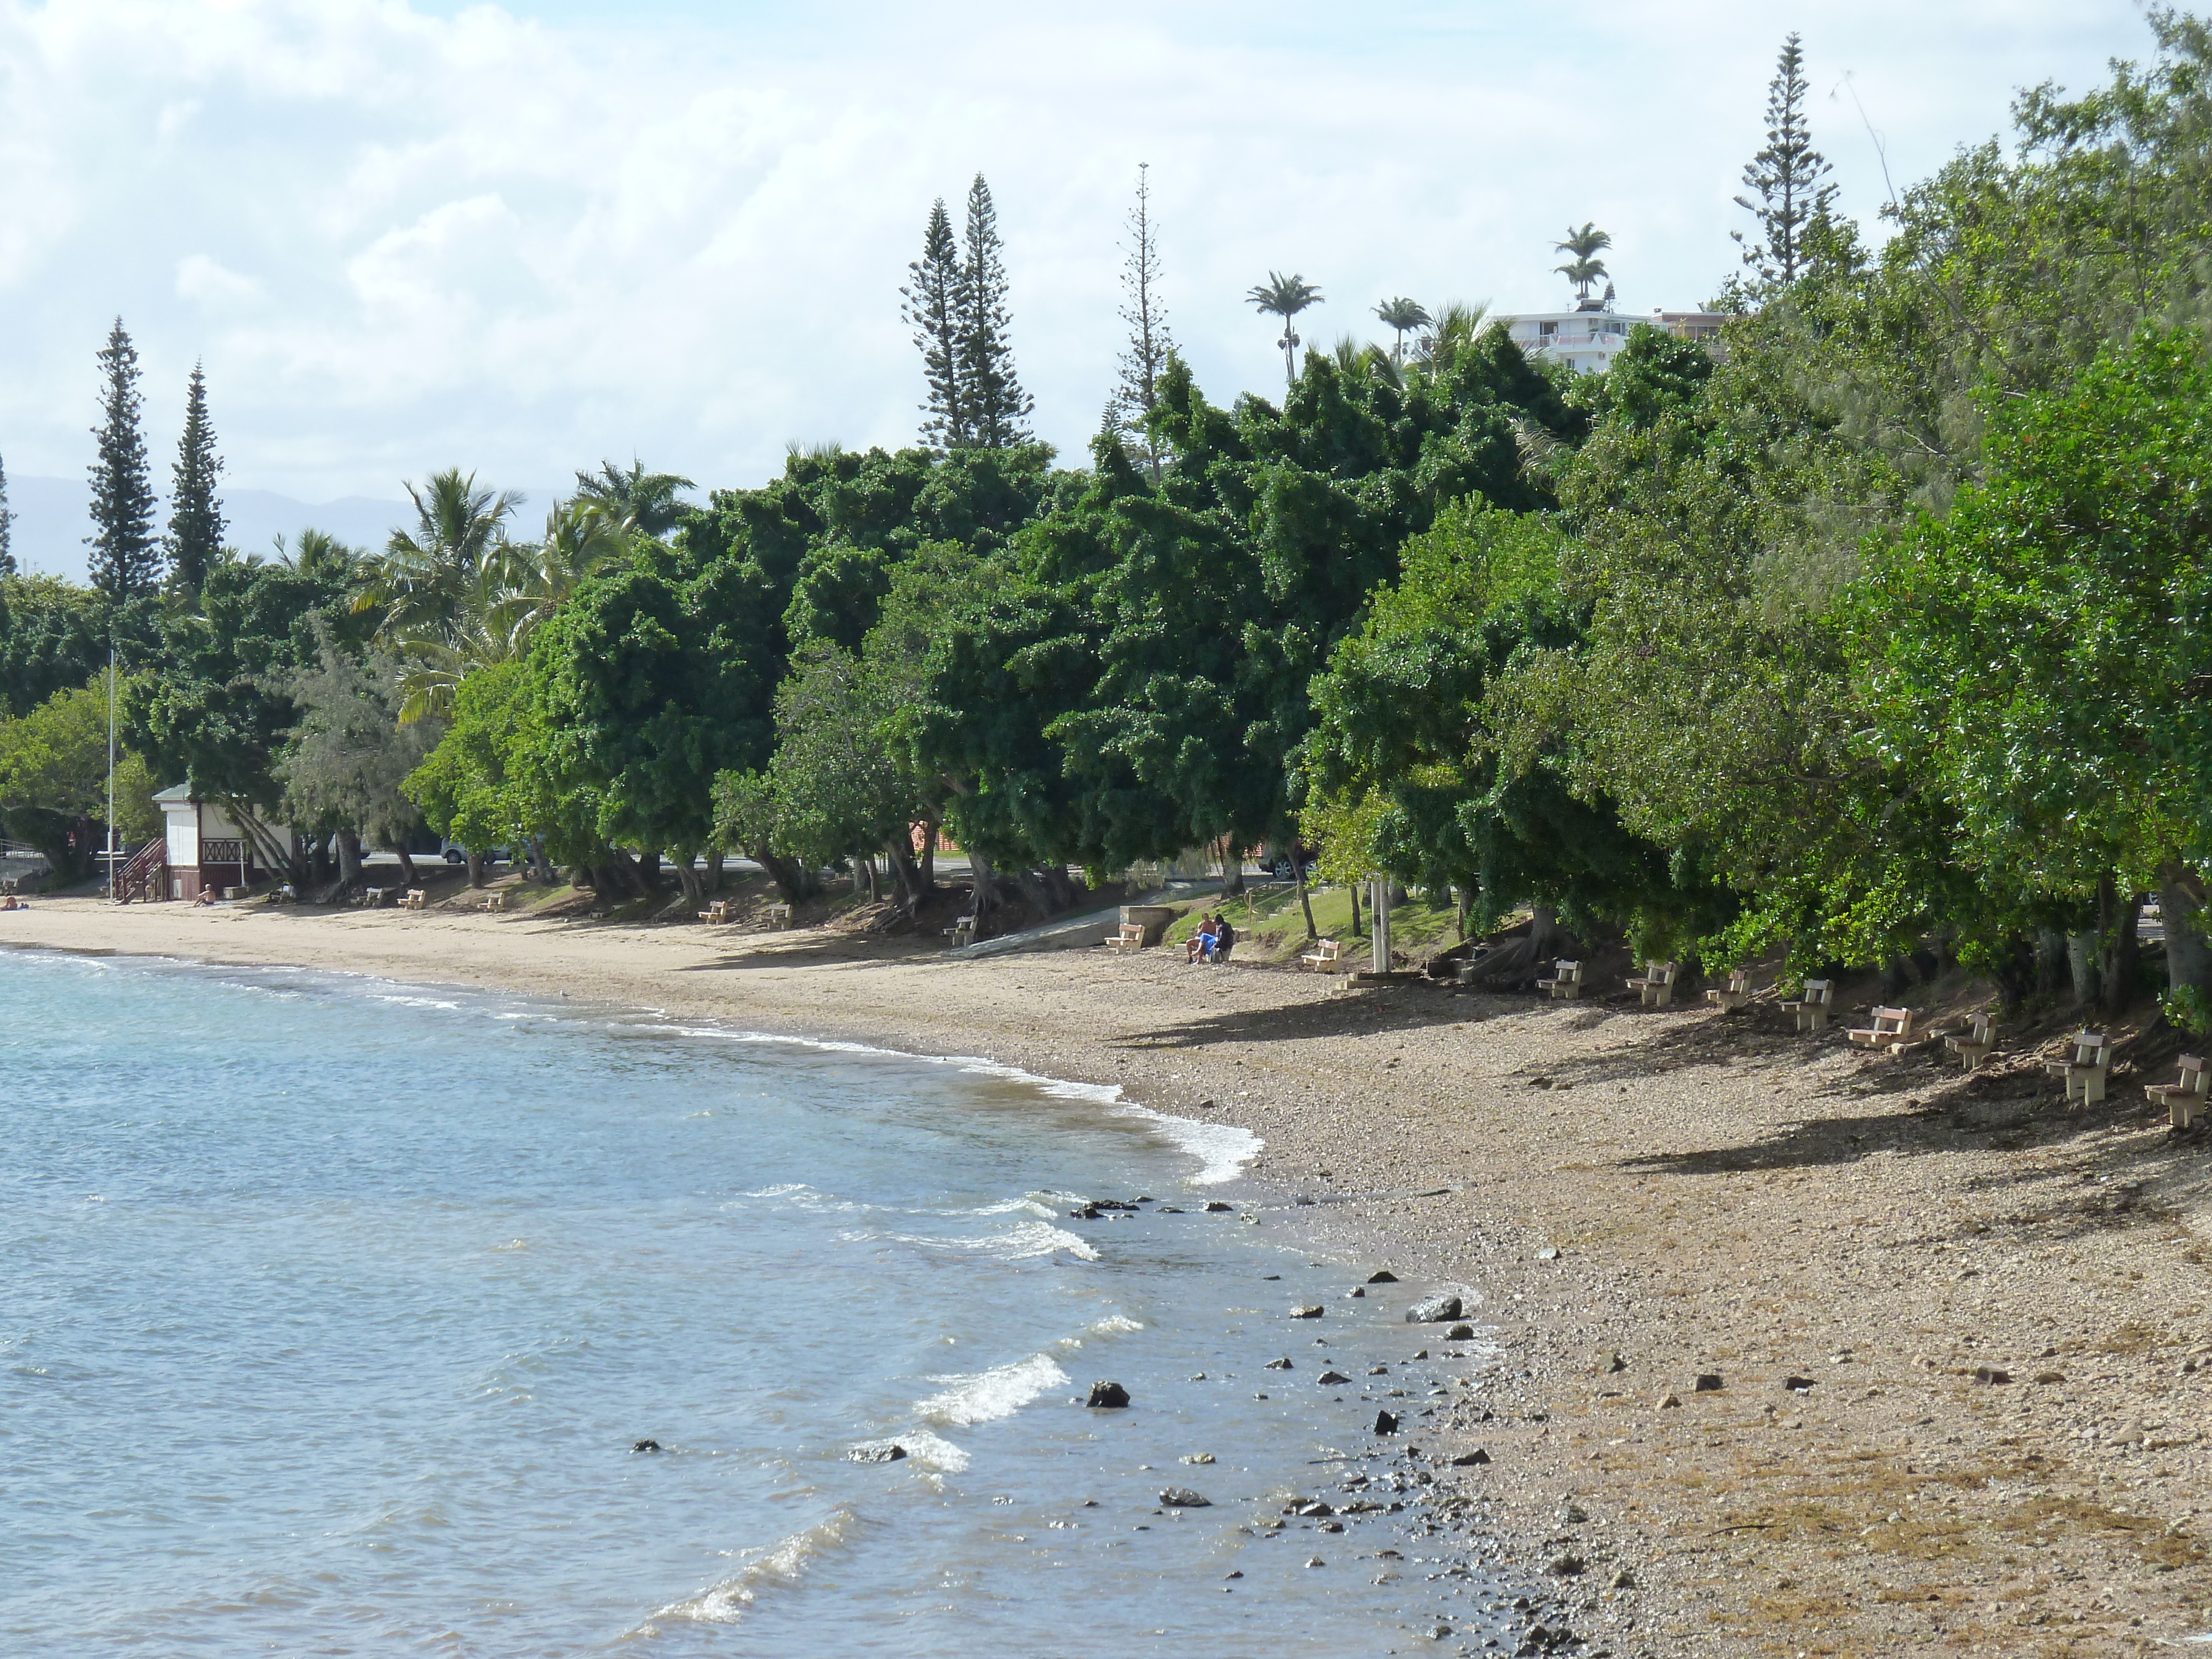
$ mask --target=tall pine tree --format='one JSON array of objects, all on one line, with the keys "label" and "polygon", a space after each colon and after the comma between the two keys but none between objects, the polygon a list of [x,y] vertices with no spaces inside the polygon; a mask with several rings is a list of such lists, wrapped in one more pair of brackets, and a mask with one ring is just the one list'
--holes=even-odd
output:
[{"label": "tall pine tree", "polygon": [[1148,164],[1140,164],[1135,204],[1128,215],[1128,238],[1122,277],[1124,303],[1119,313],[1130,330],[1128,347],[1119,356],[1119,379],[1109,404],[1109,425],[1121,433],[1126,447],[1147,465],[1156,483],[1161,474],[1161,458],[1144,422],[1158,400],[1158,383],[1174,349],[1158,291],[1160,261],[1149,210]]},{"label": "tall pine tree", "polygon": [[4,465],[0,463],[0,578],[19,574],[17,563],[12,550],[11,525],[15,514],[9,508]]},{"label": "tall pine tree", "polygon": [[220,556],[226,526],[214,488],[224,465],[216,452],[215,436],[208,415],[203,367],[197,362],[189,379],[185,421],[173,471],[173,485],[167,544],[172,578],[180,592],[197,597],[207,570]]},{"label": "tall pine tree", "polygon": [[1826,181],[1831,165],[1812,145],[1804,110],[1809,89],[1805,79],[1799,33],[1786,36],[1769,89],[1767,143],[1744,169],[1743,182],[1758,199],[1741,195],[1734,200],[1757,219],[1757,240],[1735,231],[1730,234],[1742,249],[1741,258],[1765,291],[1788,287],[1809,264],[1805,234],[1815,219],[1829,216],[1838,187]]},{"label": "tall pine tree", "polygon": [[106,345],[97,355],[104,382],[102,425],[94,430],[98,441],[98,457],[89,471],[92,497],[89,512],[96,533],[87,538],[90,581],[112,607],[155,591],[160,574],[160,561],[154,531],[155,501],[140,422],[139,371],[136,350],[118,316]]},{"label": "tall pine tree", "polygon": [[921,435],[937,451],[972,447],[975,438],[966,402],[962,309],[962,265],[944,200],[940,198],[933,206],[926,231],[922,258],[909,264],[909,281],[901,289],[902,318],[913,327],[915,341],[922,356],[927,393]]},{"label": "tall pine tree", "polygon": [[969,194],[960,285],[960,379],[973,446],[984,448],[1004,448],[1032,441],[1026,423],[1034,403],[1018,385],[1008,337],[1010,324],[1006,278],[994,207],[984,177],[977,173]]}]

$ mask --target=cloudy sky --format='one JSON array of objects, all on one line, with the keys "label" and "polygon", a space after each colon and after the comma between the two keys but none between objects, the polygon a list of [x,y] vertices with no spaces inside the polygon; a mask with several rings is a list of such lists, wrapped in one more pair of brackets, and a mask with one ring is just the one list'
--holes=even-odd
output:
[{"label": "cloudy sky", "polygon": [[[897,444],[911,436],[921,386],[896,295],[933,197],[957,198],[981,169],[997,196],[1013,286],[1015,349],[1043,437],[1075,456],[1096,427],[1117,348],[1117,241],[1139,162],[1151,163],[1171,327],[1216,398],[1278,383],[1273,331],[1240,298],[1271,270],[1301,273],[1326,292],[1307,337],[1379,334],[1370,307],[1389,294],[1532,310],[1563,301],[1551,245],[1571,222],[1607,228],[1623,309],[1693,306],[1732,268],[1739,170],[1761,138],[1763,92],[1782,33],[1803,32],[1817,126],[1850,210],[1870,218],[1886,193],[1872,126],[1899,187],[2003,126],[2016,88],[2047,79],[2083,88],[2150,38],[2130,0],[1856,0],[1850,5],[1591,0],[1576,9],[1539,3],[1014,4],[520,0],[501,7],[370,0],[0,0],[0,450],[10,478],[82,478],[97,406],[93,352],[119,312],[144,356],[149,437],[166,473],[191,362],[202,358],[233,483],[310,501],[399,495],[398,482],[453,463],[538,493],[605,456],[642,459],[710,484],[755,484],[778,469],[787,441]],[[27,563],[81,568],[77,550],[46,532]]]}]

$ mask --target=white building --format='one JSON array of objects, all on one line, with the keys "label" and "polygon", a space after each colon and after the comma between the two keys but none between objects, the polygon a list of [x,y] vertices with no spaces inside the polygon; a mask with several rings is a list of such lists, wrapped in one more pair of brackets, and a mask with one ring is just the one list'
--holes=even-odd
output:
[{"label": "white building", "polygon": [[117,884],[118,896],[196,901],[204,890],[221,894],[226,890],[250,885],[259,878],[252,842],[217,805],[195,799],[187,783],[158,792],[152,799],[165,816],[165,836],[139,851]]},{"label": "white building", "polygon": [[1644,321],[1680,337],[1712,342],[1727,317],[1718,313],[1656,311],[1648,318],[1617,313],[1609,303],[1593,301],[1575,309],[1549,313],[1502,315],[1497,319],[1508,326],[1510,337],[1527,356],[1555,357],[1578,373],[1603,373],[1626,345],[1631,327]]}]

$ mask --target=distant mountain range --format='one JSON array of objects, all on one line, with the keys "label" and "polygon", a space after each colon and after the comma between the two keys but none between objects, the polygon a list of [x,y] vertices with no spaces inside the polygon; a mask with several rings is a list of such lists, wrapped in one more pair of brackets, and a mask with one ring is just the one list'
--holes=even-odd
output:
[{"label": "distant mountain range", "polygon": [[[345,543],[367,549],[380,548],[392,527],[412,521],[414,509],[408,501],[350,496],[324,503],[307,503],[273,491],[228,487],[221,491],[228,543],[244,551],[268,556],[278,533],[293,541],[304,527],[321,529]],[[27,573],[53,574],[82,580],[86,569],[84,538],[93,532],[87,514],[88,486],[84,479],[9,476],[7,481],[9,504],[16,517],[12,527],[12,547],[20,567]],[[534,537],[548,492],[530,491],[530,502],[516,518],[517,532]],[[157,523],[166,523],[166,501],[157,514]]]}]

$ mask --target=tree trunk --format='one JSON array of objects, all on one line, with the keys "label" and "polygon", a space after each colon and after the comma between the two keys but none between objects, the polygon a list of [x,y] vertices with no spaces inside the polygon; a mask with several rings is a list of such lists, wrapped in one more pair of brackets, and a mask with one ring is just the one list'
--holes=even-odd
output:
[{"label": "tree trunk", "polygon": [[637,863],[638,876],[645,893],[649,896],[658,890],[662,863],[661,850],[656,847],[641,850]]},{"label": "tree trunk", "polygon": [[2060,968],[2069,961],[2067,936],[2055,928],[2038,928],[2034,936],[2035,968],[2034,989],[2038,994],[2046,996],[2055,995],[2058,992]]},{"label": "tree trunk", "polygon": [[529,856],[532,868],[538,878],[542,884],[550,887],[555,884],[556,872],[547,860],[543,837],[532,836],[529,843]]},{"label": "tree trunk", "polygon": [[400,866],[404,885],[410,889],[421,886],[421,881],[413,861],[411,854],[403,841],[397,843],[394,848]]},{"label": "tree trunk", "polygon": [[2139,938],[2142,895],[2118,888],[2114,878],[2107,876],[2100,884],[2100,933],[2105,949],[2102,968],[2102,1007],[2108,1015],[2119,1016],[2132,1005],[2138,989],[2140,961]]},{"label": "tree trunk", "polygon": [[468,884],[472,888],[481,888],[485,884],[484,875],[484,861],[482,854],[473,848],[466,850],[466,866]]},{"label": "tree trunk", "polygon": [[692,858],[683,856],[672,859],[672,866],[687,907],[704,903],[703,889],[700,873]]},{"label": "tree trunk", "polygon": [[338,876],[343,887],[349,889],[358,884],[362,878],[362,856],[358,832],[350,829],[336,831],[334,836],[338,859]]},{"label": "tree trunk", "polygon": [[1293,843],[1291,854],[1295,885],[1304,916],[1309,943],[1316,942],[1319,937],[1312,915],[1304,864],[1299,855],[1297,845]]},{"label": "tree trunk", "polygon": [[1530,962],[1540,962],[1553,956],[1566,936],[1558,925],[1556,911],[1552,907],[1532,906],[1529,940]]},{"label": "tree trunk", "polygon": [[2068,934],[2066,943],[2073,1003],[2078,1006],[2087,1006],[2098,1000],[2099,934],[2094,929]]},{"label": "tree trunk", "polygon": [[1473,901],[1473,889],[1463,886],[1455,886],[1451,890],[1454,897],[1455,933],[1459,942],[1465,943],[1468,938],[1468,926],[1471,917]]},{"label": "tree trunk", "polygon": [[984,923],[988,914],[997,907],[996,876],[993,865],[988,856],[972,849],[968,854],[971,872],[971,897],[970,914],[975,918],[978,938],[985,935]]},{"label": "tree trunk", "polygon": [[613,847],[608,849],[607,866],[614,879],[602,887],[603,895],[611,902],[625,890],[632,897],[649,897],[651,890],[645,881],[636,861],[623,848]]},{"label": "tree trunk", "polygon": [[2159,869],[2160,896],[2169,986],[2175,989],[2189,987],[2204,989],[2212,979],[2212,949],[2209,949],[2201,918],[2205,896],[2203,884],[2187,865],[2171,860]]},{"label": "tree trunk", "polygon": [[722,887],[726,855],[723,850],[718,848],[709,850],[704,856],[702,887],[704,893],[710,896],[718,893]]},{"label": "tree trunk", "polygon": [[795,908],[815,891],[815,882],[811,868],[799,860],[785,858],[763,849],[757,849],[751,854],[775,884],[784,902]]},{"label": "tree trunk", "polygon": [[1361,933],[1359,884],[1355,880],[1347,884],[1351,899],[1351,936],[1354,938],[1359,937]]},{"label": "tree trunk", "polygon": [[911,915],[918,910],[924,890],[910,831],[904,831],[890,836],[885,846],[885,851],[898,886],[900,907]]},{"label": "tree trunk", "polygon": [[860,860],[859,868],[864,873],[869,902],[872,903],[878,902],[880,898],[878,878],[875,858],[871,853]]},{"label": "tree trunk", "polygon": [[939,821],[933,816],[923,821],[924,835],[922,846],[918,859],[917,878],[918,883],[917,899],[927,897],[934,889],[934,857],[939,827]]},{"label": "tree trunk", "polygon": [[1243,849],[1225,838],[1223,843],[1224,897],[1242,895],[1246,891]]}]

